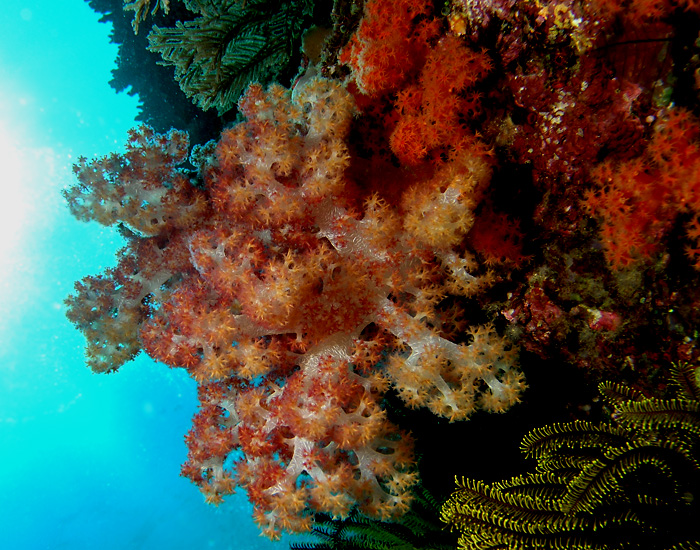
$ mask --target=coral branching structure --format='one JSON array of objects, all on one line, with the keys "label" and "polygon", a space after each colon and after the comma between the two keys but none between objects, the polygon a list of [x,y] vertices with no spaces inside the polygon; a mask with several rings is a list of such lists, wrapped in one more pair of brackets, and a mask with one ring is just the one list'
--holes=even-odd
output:
[{"label": "coral branching structure", "polygon": [[186,135],[176,132],[161,136],[144,127],[133,132],[126,153],[75,166],[79,183],[64,193],[75,216],[128,227],[131,236],[116,268],[78,283],[75,294],[68,299],[69,316],[87,335],[89,363],[96,372],[114,371],[141,349],[169,366],[186,368],[200,384],[200,409],[187,440],[190,452],[182,473],[199,485],[210,502],[218,502],[238,484],[246,488],[262,530],[273,537],[281,530],[303,531],[310,527],[310,510],[343,517],[355,506],[367,515],[387,519],[407,511],[416,477],[411,438],[390,422],[381,406],[381,396],[391,387],[411,407],[423,406],[452,421],[466,418],[478,407],[499,413],[518,401],[525,382],[517,366],[517,350],[489,325],[474,325],[461,340],[451,340],[455,311],[439,307],[445,296],[471,295],[482,287],[473,258],[456,248],[473,220],[472,213],[492,173],[489,158],[478,145],[460,149],[427,180],[406,191],[407,209],[404,216],[376,194],[366,196],[345,174],[350,158],[345,142],[355,108],[352,96],[337,82],[314,77],[290,91],[275,85],[267,91],[257,84],[250,87],[238,105],[247,120],[225,131],[218,143],[195,149],[190,162],[199,168],[197,175],[184,170]]},{"label": "coral branching structure", "polygon": [[493,548],[594,549],[634,548],[639,549],[700,549],[700,531],[697,525],[700,509],[696,496],[700,488],[700,368],[682,364],[673,371],[678,395],[671,399],[650,398],[619,384],[601,383],[600,390],[613,411],[611,421],[598,424],[582,421],[551,425],[533,430],[523,438],[522,449],[527,456],[537,459],[537,472],[490,484],[478,480],[462,479],[452,497],[443,507],[442,519],[461,532],[460,547],[466,550]]}]

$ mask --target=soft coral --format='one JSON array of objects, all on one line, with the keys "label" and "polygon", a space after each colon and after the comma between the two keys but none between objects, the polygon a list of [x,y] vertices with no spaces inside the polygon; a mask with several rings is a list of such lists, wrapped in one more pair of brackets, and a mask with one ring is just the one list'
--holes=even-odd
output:
[{"label": "soft coral", "polygon": [[373,96],[395,91],[419,69],[428,50],[430,41],[437,36],[441,24],[439,20],[432,17],[432,2],[425,0],[398,0],[394,2],[386,2],[382,0],[369,0],[365,5],[365,14],[360,26],[347,47],[341,52],[340,61],[353,67],[354,79],[363,94]]},{"label": "soft coral", "polygon": [[[700,125],[689,112],[681,109],[672,109],[657,121],[654,134],[647,148],[640,157],[619,163],[607,161],[597,166],[591,173],[597,187],[587,193],[584,204],[589,211],[601,219],[601,236],[607,260],[614,269],[622,269],[644,259],[649,258],[663,249],[664,241],[679,214],[690,213],[695,220],[700,213],[700,152],[697,141],[700,131]],[[700,250],[696,245],[685,249],[696,268],[700,268]],[[697,241],[697,233],[690,224],[688,235],[692,240]]]},{"label": "soft coral", "polygon": [[466,130],[460,119],[476,114],[479,109],[479,95],[474,92],[468,94],[464,92],[483,78],[491,68],[491,60],[485,52],[477,52],[465,46],[462,40],[455,36],[447,36],[442,38],[428,56],[422,69],[417,84],[407,87],[398,94],[395,105],[401,116],[390,137],[390,145],[393,152],[404,164],[415,165],[424,159],[431,150],[450,145],[466,135]]}]

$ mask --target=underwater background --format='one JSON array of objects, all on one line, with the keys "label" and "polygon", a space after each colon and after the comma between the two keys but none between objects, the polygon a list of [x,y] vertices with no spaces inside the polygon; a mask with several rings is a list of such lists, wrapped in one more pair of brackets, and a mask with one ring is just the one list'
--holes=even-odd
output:
[{"label": "underwater background", "polygon": [[183,438],[196,407],[195,385],[184,373],[159,366],[143,355],[123,368],[119,376],[97,376],[84,365],[84,338],[65,317],[64,299],[78,279],[114,264],[114,253],[124,242],[115,230],[75,221],[59,192],[74,181],[71,166],[78,156],[95,156],[121,150],[128,129],[135,125],[136,99],[108,86],[117,50],[109,41],[109,28],[83,0],[45,1],[4,0],[0,29],[0,156],[3,167],[0,206],[0,367],[0,547],[15,550],[155,548],[174,549],[285,548],[260,537],[251,519],[251,508],[242,491],[217,508],[207,505],[197,488],[178,474],[186,453]]}]

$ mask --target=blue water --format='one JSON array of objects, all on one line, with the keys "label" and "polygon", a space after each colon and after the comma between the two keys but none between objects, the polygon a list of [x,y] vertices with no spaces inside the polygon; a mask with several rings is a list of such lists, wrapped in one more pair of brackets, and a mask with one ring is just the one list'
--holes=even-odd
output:
[{"label": "blue water", "polygon": [[136,100],[107,86],[117,50],[108,40],[109,30],[82,0],[3,0],[0,26],[0,330],[0,548],[13,550],[66,549],[248,549],[288,548],[288,541],[272,543],[258,536],[244,493],[238,493],[217,509],[205,504],[197,488],[178,474],[187,452],[183,440],[196,406],[194,385],[183,372],[173,371],[142,356],[115,375],[93,375],[84,365],[83,338],[65,318],[62,301],[76,280],[114,264],[114,253],[122,241],[114,231],[72,220],[59,193],[72,182],[71,165],[79,155],[90,157],[120,150],[136,114]]}]

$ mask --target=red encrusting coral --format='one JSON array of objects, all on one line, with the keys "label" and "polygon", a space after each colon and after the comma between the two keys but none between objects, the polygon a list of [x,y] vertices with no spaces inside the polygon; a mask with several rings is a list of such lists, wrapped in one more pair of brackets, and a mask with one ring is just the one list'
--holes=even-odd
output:
[{"label": "red encrusting coral", "polygon": [[632,154],[640,143],[643,127],[632,108],[641,91],[635,84],[614,78],[611,72],[600,74],[606,70],[592,55],[585,55],[580,61],[576,71],[570,75],[565,72],[554,73],[543,66],[530,65],[526,71],[518,70],[508,77],[508,83],[516,104],[527,110],[526,120],[515,132],[512,145],[521,162],[531,163],[535,172],[535,181],[544,189],[561,179],[578,184],[586,177],[590,165],[596,161],[601,150],[607,148],[626,154]]}]

